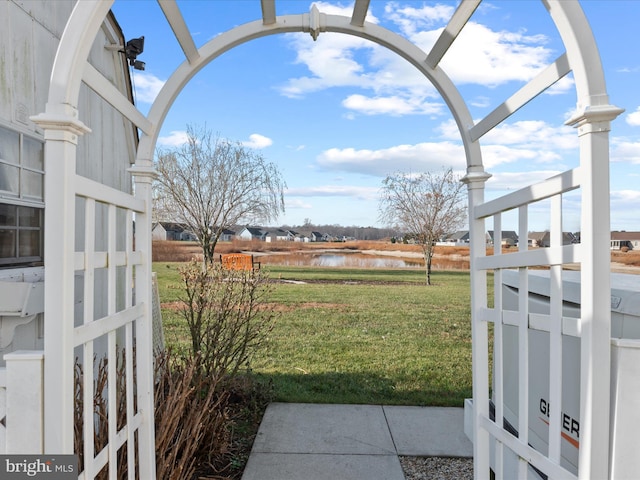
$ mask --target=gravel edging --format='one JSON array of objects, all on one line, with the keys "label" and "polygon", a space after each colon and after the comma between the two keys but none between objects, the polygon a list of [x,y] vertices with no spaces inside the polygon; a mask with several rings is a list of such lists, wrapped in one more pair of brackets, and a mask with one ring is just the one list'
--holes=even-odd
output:
[{"label": "gravel edging", "polygon": [[399,458],[406,480],[473,480],[473,458],[446,457],[422,457],[400,456]]}]

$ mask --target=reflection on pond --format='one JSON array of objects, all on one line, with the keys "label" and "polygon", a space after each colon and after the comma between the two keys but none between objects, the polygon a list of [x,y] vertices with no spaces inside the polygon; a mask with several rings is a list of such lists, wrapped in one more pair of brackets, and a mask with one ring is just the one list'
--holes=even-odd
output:
[{"label": "reflection on pond", "polygon": [[424,262],[420,259],[413,259],[384,256],[376,256],[368,254],[356,253],[293,253],[291,254],[271,254],[260,256],[259,261],[264,264],[295,266],[349,267],[360,268],[407,268],[424,267]]}]

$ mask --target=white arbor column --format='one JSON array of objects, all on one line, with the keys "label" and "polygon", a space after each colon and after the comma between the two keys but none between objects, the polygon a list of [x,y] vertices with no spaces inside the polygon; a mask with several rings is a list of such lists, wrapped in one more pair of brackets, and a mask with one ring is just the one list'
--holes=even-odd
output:
[{"label": "white arbor column", "polygon": [[481,427],[482,417],[489,419],[489,386],[487,373],[489,369],[488,342],[488,324],[481,317],[481,311],[487,307],[487,294],[486,271],[477,268],[475,260],[486,255],[485,225],[484,219],[476,219],[474,213],[475,206],[483,203],[485,182],[492,176],[485,172],[482,166],[470,166],[467,171],[467,175],[460,180],[468,186],[468,197],[470,240],[470,268],[472,272],[471,281],[472,340],[473,400],[473,436],[474,478],[483,479],[488,477],[490,469],[490,439],[488,431]]},{"label": "white arbor column", "polygon": [[45,347],[44,372],[44,390],[45,394],[44,415],[45,424],[44,439],[44,454],[74,454],[74,354],[73,339],[74,317],[74,268],[76,151],[78,136],[91,131],[77,117],[77,109],[66,104],[57,110],[64,113],[45,113],[31,118],[34,122],[44,129],[45,147],[44,155],[45,171],[45,226],[44,230],[45,302],[44,343]]},{"label": "white arbor column", "polygon": [[136,214],[135,241],[137,251],[141,252],[143,259],[142,265],[136,268],[135,284],[136,304],[144,303],[145,313],[137,323],[136,330],[137,399],[139,410],[143,411],[142,424],[139,432],[140,478],[152,480],[156,478],[155,466],[154,389],[154,361],[152,319],[152,251],[151,237],[152,223],[152,183],[156,176],[152,160],[137,158],[135,166],[128,170],[134,176],[135,188],[135,196],[146,203],[145,214]]},{"label": "white arbor column", "polygon": [[609,478],[610,366],[611,311],[610,296],[610,211],[609,170],[609,138],[610,124],[623,110],[611,105],[594,105],[586,107],[567,123],[578,128],[582,182],[581,248],[583,254],[581,268],[581,322],[580,443],[581,441],[578,474],[580,479]]}]

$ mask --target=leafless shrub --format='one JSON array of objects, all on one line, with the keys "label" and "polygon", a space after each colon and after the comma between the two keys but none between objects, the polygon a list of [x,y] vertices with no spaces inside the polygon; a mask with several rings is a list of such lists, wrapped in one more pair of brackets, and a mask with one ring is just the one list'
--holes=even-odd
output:
[{"label": "leafless shrub", "polygon": [[263,271],[226,269],[219,264],[202,265],[195,260],[180,268],[184,288],[183,305],[181,312],[187,323],[191,339],[191,355],[201,357],[201,364],[208,374],[218,377],[235,375],[240,368],[248,366],[251,356],[263,343],[272,328],[275,312],[267,301],[267,297],[271,291],[267,276]]}]

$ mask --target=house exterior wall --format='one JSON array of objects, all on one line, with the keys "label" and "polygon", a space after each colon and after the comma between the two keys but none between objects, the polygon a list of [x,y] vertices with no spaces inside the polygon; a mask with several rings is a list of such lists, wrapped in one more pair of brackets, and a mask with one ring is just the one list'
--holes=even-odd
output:
[{"label": "house exterior wall", "polygon": [[611,232],[610,248],[613,250],[617,250],[626,247],[633,250],[636,250],[640,248],[640,232],[616,231]]},{"label": "house exterior wall", "polygon": [[219,239],[219,241],[225,242],[229,242],[233,240],[235,238],[235,234],[236,233],[228,231],[230,232],[226,232],[222,233]]},{"label": "house exterior wall", "polygon": [[247,229],[246,228],[242,230],[238,236],[240,239],[245,240],[250,240],[253,238],[251,232]]},{"label": "house exterior wall", "polygon": [[152,232],[152,240],[156,240],[163,241],[167,240],[167,233],[163,226],[159,223],[153,227]]},{"label": "house exterior wall", "polygon": [[[43,158],[44,133],[29,118],[45,110],[51,72],[56,52],[63,30],[75,4],[75,0],[34,1],[0,0],[0,281],[23,282],[43,281],[44,218],[47,214],[43,194],[44,171]],[[96,133],[78,137],[77,173],[125,192],[131,192],[131,178],[127,170],[135,159],[137,134],[131,123],[87,87],[82,85],[79,106],[83,122]],[[104,48],[110,44],[124,45],[124,39],[114,18],[110,15],[103,24],[90,53],[89,62],[121,91],[131,96],[131,86],[127,64],[122,53]],[[3,355],[19,349],[43,349],[43,313],[16,327],[12,342],[0,344],[0,366],[4,365]],[[106,250],[107,211],[98,207],[96,215],[96,250]],[[82,318],[82,276],[76,276],[76,318]],[[24,212],[31,214],[31,232],[25,232],[15,218],[15,211],[23,218]],[[18,178],[26,174],[32,178],[28,187],[10,179],[18,168],[21,172]],[[96,295],[95,314],[99,318],[107,308],[105,300]],[[27,258],[21,253],[23,240],[28,234],[33,238],[24,248],[38,253]],[[84,240],[82,224],[77,226],[76,251],[81,251]],[[19,321],[14,317],[0,316],[0,329]],[[77,200],[76,207],[79,217],[83,219],[84,203]],[[97,288],[108,279],[99,274]],[[15,151],[21,152],[18,164],[12,156]],[[13,249],[19,253],[11,259],[9,252]],[[0,292],[0,311],[4,300]]]}]

